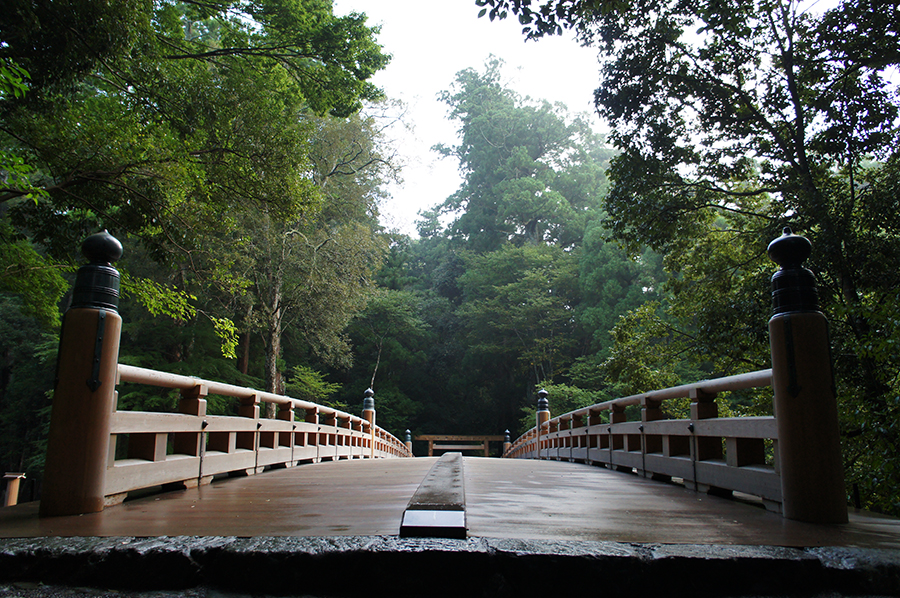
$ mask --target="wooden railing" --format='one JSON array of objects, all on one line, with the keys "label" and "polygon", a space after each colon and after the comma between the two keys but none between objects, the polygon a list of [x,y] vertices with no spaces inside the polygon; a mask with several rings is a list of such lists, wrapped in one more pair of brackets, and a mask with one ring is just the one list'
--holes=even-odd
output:
[{"label": "wooden railing", "polygon": [[[841,456],[837,406],[826,318],[818,309],[815,275],[801,264],[810,256],[810,242],[785,228],[783,235],[768,245],[768,256],[781,267],[772,277],[773,314],[768,323],[772,369],[685,385],[612,400],[550,419],[546,390],[539,392],[536,426],[512,444],[506,455],[512,457],[573,460],[606,465],[664,479],[680,478],[689,488],[724,493],[741,492],[761,497],[767,508],[779,511],[787,518],[816,523],[843,523],[849,520]],[[715,398],[719,392],[771,385],[774,417],[719,418]],[[690,419],[666,419],[665,400],[691,398]],[[641,406],[641,421],[626,421],[626,407]]]},{"label": "wooden railing", "polygon": [[[361,417],[321,405],[243,387],[118,364],[122,320],[118,313],[119,273],[112,265],[122,254],[122,245],[105,231],[87,238],[81,249],[90,262],[78,270],[70,309],[66,312],[61,333],[40,511],[42,516],[72,515],[96,512],[125,498],[130,491],[159,486],[183,487],[207,483],[219,474],[246,475],[260,472],[267,467],[287,467],[306,461],[364,458],[412,457],[409,446],[376,425],[373,391],[366,390]],[[181,390],[176,414],[118,411],[116,386],[127,382]],[[206,396],[213,394],[239,399],[238,416],[211,416],[206,412]],[[277,419],[260,418],[260,406],[264,403],[277,405]]]},{"label": "wooden railing", "polygon": [[[718,393],[749,388],[771,386],[772,369],[705,381],[616,399],[576,410],[551,419],[528,431],[514,442],[504,456],[516,458],[552,459],[594,464],[664,480],[681,479],[686,486],[697,490],[719,493],[736,491],[759,497],[768,509],[780,512],[782,499],[778,458],[778,433],[774,417],[718,418],[715,398]],[[687,419],[666,419],[665,401],[678,398],[691,398],[691,417]],[[641,421],[626,421],[626,409],[630,406],[641,406]]]},{"label": "wooden railing", "polygon": [[[328,407],[284,396],[242,387],[118,364],[118,383],[128,382],[181,390],[178,413],[159,413],[115,411],[110,424],[110,454],[104,492],[107,505],[123,499],[127,492],[156,485],[177,484],[189,486],[208,482],[217,474],[254,474],[268,467],[289,467],[302,462],[362,458],[412,457],[404,442],[365,419]],[[207,416],[205,397],[210,394],[240,399],[239,416]],[[260,405],[267,403],[278,404],[278,419],[260,418]],[[116,446],[125,445],[126,457],[115,460]]]}]

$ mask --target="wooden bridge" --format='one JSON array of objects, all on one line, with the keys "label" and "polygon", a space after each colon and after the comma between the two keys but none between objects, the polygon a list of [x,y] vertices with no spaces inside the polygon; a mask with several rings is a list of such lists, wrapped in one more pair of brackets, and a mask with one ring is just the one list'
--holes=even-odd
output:
[{"label": "wooden bridge", "polygon": [[[900,595],[900,520],[848,509],[841,468],[825,323],[820,313],[796,302],[795,278],[776,275],[775,315],[770,322],[772,369],[624,397],[551,418],[548,393],[540,392],[535,427],[504,447],[504,458],[448,456],[412,458],[411,447],[377,426],[374,393],[366,391],[361,417],[316,404],[236,386],[117,364],[119,320],[111,286],[78,290],[97,273],[76,282],[76,301],[64,322],[42,502],[5,507],[0,514],[0,581],[19,579],[121,586],[181,587],[198,583],[273,593],[372,594],[370,582],[355,581],[333,586],[321,581],[357,565],[392,587],[392,595],[422,595],[396,590],[396,579],[444,580],[425,595],[491,594],[544,595],[552,589],[578,594],[595,588],[590,581],[601,575],[610,595],[662,590],[659,572],[692,571],[684,592],[711,595],[829,591]],[[181,390],[177,414],[116,411],[116,386],[127,382]],[[775,417],[718,418],[715,397],[720,392],[753,387],[772,387]],[[241,406],[237,417],[207,416],[204,397],[212,394],[236,397]],[[114,278],[112,250],[105,247],[87,252],[108,281]],[[669,419],[665,401],[689,398],[690,418]],[[278,419],[260,418],[261,404],[277,404]],[[530,583],[533,566],[544,567],[551,580]],[[472,566],[465,579],[444,570],[465,562]],[[164,564],[165,576],[147,578],[155,563]],[[779,274],[803,262],[787,259]],[[615,579],[624,566],[632,578]],[[290,564],[308,573],[285,572]]]}]

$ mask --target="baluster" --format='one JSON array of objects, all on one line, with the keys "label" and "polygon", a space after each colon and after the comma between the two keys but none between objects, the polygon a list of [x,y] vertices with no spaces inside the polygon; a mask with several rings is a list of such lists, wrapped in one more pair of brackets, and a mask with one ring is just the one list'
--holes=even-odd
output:
[{"label": "baluster", "polygon": [[[201,384],[189,389],[183,390],[177,406],[177,411],[183,414],[195,416],[201,418],[206,417],[207,402],[205,398],[209,392],[205,385]],[[182,432],[173,434],[173,452],[177,454],[183,454],[191,456],[200,457],[205,449],[205,434],[201,432]]]},{"label": "baluster", "polygon": [[661,481],[670,481],[672,476],[655,473],[652,471],[647,472],[647,456],[651,454],[662,454],[663,450],[663,438],[661,435],[648,433],[645,429],[648,423],[665,419],[665,415],[662,409],[662,401],[657,400],[644,396],[641,401],[642,441],[642,455],[643,467],[642,476]]}]

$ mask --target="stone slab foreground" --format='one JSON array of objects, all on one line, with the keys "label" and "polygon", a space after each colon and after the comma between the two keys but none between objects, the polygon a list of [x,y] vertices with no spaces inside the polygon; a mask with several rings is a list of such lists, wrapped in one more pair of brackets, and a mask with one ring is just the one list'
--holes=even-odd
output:
[{"label": "stone slab foreground", "polygon": [[402,518],[399,535],[403,537],[437,537],[463,539],[467,537],[466,518],[466,505],[462,455],[458,451],[443,454],[431,468],[411,498]]},{"label": "stone slab foreground", "polygon": [[894,550],[820,547],[807,549],[749,546],[624,544],[615,542],[537,541],[481,538],[464,540],[364,536],[363,537],[281,537],[37,538],[0,540],[0,583],[30,582],[136,591],[205,588],[258,595],[375,596],[599,596],[683,595],[698,596],[828,595],[900,595],[900,555]]}]

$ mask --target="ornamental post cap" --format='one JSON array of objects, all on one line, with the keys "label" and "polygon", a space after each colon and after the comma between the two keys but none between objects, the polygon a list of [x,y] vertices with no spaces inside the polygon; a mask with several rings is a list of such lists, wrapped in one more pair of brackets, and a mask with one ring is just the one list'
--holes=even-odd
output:
[{"label": "ornamental post cap", "polygon": [[374,392],[370,387],[364,392],[363,407],[364,411],[368,410],[375,411]]},{"label": "ornamental post cap", "polygon": [[71,308],[85,308],[118,311],[120,284],[120,274],[111,264],[121,258],[123,251],[122,244],[105,230],[101,232],[91,235],[84,240],[81,247],[82,253],[91,262],[80,267],[76,275],[76,280],[73,288]]},{"label": "ornamental post cap", "polygon": [[771,260],[780,266],[779,270],[773,274],[771,281],[772,285],[772,295],[773,315],[796,312],[819,311],[815,275],[801,264],[811,255],[811,243],[804,237],[793,234],[790,227],[784,227],[783,234],[768,245],[767,252]]},{"label": "ornamental post cap", "polygon": [[83,241],[81,248],[82,254],[88,259],[91,264],[101,264],[108,265],[120,259],[123,254],[123,247],[120,241],[110,234],[105,228],[102,232],[96,233],[89,236]]},{"label": "ornamental post cap", "polygon": [[770,242],[767,248],[767,252],[771,260],[780,266],[784,269],[798,268],[811,255],[811,244],[809,240],[804,237],[794,234],[789,226],[784,226],[782,235]]}]

